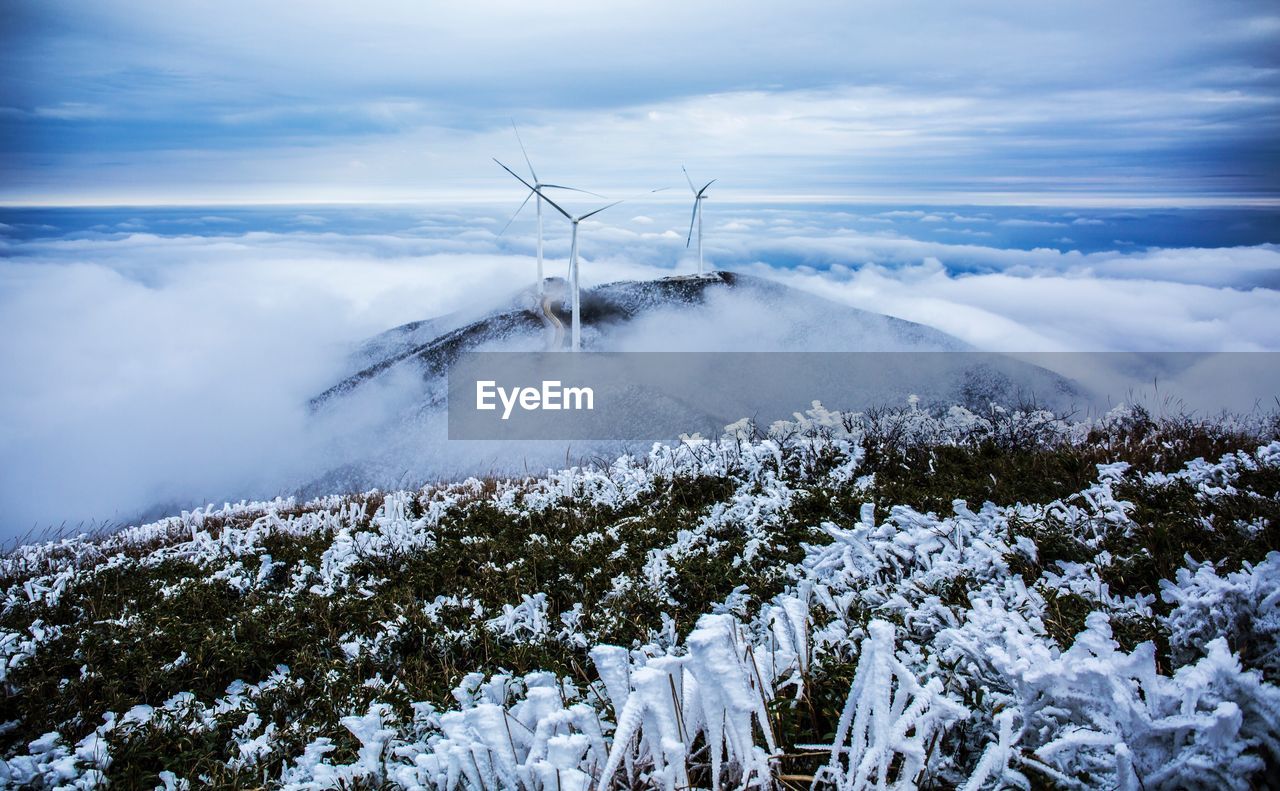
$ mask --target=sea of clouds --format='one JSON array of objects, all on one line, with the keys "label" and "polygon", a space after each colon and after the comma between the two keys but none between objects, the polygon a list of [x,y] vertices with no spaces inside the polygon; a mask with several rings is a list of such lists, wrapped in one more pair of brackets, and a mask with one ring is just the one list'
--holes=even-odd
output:
[{"label": "sea of clouds", "polygon": [[[10,540],[32,529],[122,520],[205,502],[285,494],[344,463],[368,417],[346,411],[318,432],[305,401],[341,377],[359,341],[402,323],[449,313],[479,316],[533,281],[532,224],[522,220],[499,236],[504,217],[478,209],[454,213],[401,209],[395,224],[342,222],[340,212],[275,212],[267,223],[211,212],[160,216],[126,214],[70,229],[25,217],[0,217],[0,361],[7,382],[0,396],[0,537]],[[1280,351],[1280,246],[1148,248],[1130,244],[1084,252],[1062,246],[1000,247],[991,231],[1017,219],[982,212],[872,212],[718,207],[707,223],[707,255],[712,265],[771,279],[842,304],[928,324],[985,351]],[[582,224],[585,285],[690,271],[685,208],[660,206]],[[391,484],[492,469],[502,450],[457,459],[437,444],[431,456],[418,447]],[[1061,217],[1032,219],[1047,236],[1109,222],[1064,212]],[[563,275],[568,235],[550,223],[548,275]],[[903,219],[919,224],[934,216],[957,237],[914,238],[903,230]],[[735,327],[738,348],[750,348],[751,333]]]}]

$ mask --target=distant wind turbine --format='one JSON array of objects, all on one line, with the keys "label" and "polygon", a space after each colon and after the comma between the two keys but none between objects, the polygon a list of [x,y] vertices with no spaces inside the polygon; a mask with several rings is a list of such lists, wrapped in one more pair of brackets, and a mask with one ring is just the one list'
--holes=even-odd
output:
[{"label": "distant wind turbine", "polygon": [[584,214],[575,217],[541,192],[541,187],[550,185],[535,185],[528,182],[503,163],[496,159],[496,163],[531,190],[531,195],[536,194],[540,200],[544,200],[572,223],[570,262],[571,313],[571,347],[574,352],[580,351],[581,327],[578,249],[578,226],[581,221],[623,202],[619,200]]},{"label": "distant wind turbine", "polygon": [[701,203],[704,199],[706,191],[717,179],[712,179],[700,189],[696,188],[686,169],[682,166],[683,172],[695,199],[686,246],[688,248],[691,243],[695,222],[697,226],[698,250],[698,274],[702,275],[704,271],[703,256],[703,229]]},{"label": "distant wind turbine", "polygon": [[582,193],[598,197],[604,197],[584,190],[559,185],[540,182],[532,165],[517,128],[513,119],[512,126],[532,178],[529,192],[519,207],[499,233],[498,237],[502,235],[518,216],[532,197],[537,196],[536,206],[537,220],[537,277],[536,288],[539,295],[544,294],[544,260],[543,247],[544,241],[542,211],[543,189],[557,189]]}]

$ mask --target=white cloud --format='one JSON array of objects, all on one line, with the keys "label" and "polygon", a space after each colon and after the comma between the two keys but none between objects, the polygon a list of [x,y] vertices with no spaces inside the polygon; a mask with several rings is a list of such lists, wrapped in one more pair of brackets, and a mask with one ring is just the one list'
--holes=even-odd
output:
[{"label": "white cloud", "polygon": [[244,221],[234,218],[216,215],[206,215],[201,217],[189,218],[170,218],[158,220],[161,225],[178,225],[201,226],[210,225],[214,226],[243,224]]},{"label": "white cloud", "polygon": [[0,464],[7,472],[0,486],[4,529],[86,518],[125,518],[154,503],[286,492],[335,462],[326,455],[327,438],[309,434],[304,401],[334,382],[350,344],[385,328],[412,320],[498,302],[533,271],[532,262],[515,256],[380,256],[376,239],[363,242],[360,254],[320,240],[252,234],[234,238],[128,236],[114,241],[68,241],[37,245],[41,257],[10,262],[0,275],[0,365],[7,373],[0,401]]},{"label": "white cloud", "polygon": [[62,120],[82,120],[104,118],[107,114],[106,109],[99,105],[81,102],[63,102],[56,105],[35,107],[32,114],[38,117]]},{"label": "white cloud", "polygon": [[[367,414],[350,414],[347,428],[330,425],[318,436],[302,408],[306,399],[335,381],[350,345],[392,325],[457,311],[471,314],[502,302],[534,276],[531,256],[496,253],[493,232],[459,222],[467,231],[434,238],[308,231],[201,237],[119,233],[104,237],[0,243],[8,262],[0,271],[0,365],[7,374],[0,398],[0,498],[7,528],[93,517],[124,517],[157,502],[276,494],[338,465],[362,440],[360,420],[372,421],[395,391],[372,395]],[[1002,350],[1280,350],[1280,274],[1280,248],[1185,249],[1085,254],[1052,250],[1009,250],[857,234],[796,214],[779,218],[786,235],[762,234],[754,221],[741,230],[723,229],[707,240],[709,261],[800,261],[794,269],[759,263],[733,266],[845,304],[938,327],[980,348]],[[583,278],[587,284],[667,274],[685,252],[683,233],[634,229],[597,225],[584,234]],[[548,273],[563,273],[567,246],[563,228],[550,226]],[[513,226],[503,244],[531,251],[528,229]],[[444,457],[453,472],[467,472],[476,458]]]},{"label": "white cloud", "polygon": [[1046,272],[1029,276],[1003,272],[975,275],[952,275],[932,257],[917,265],[891,268],[875,264],[827,272],[770,270],[769,274],[782,282],[844,303],[935,326],[983,349],[1009,351],[1237,351],[1280,350],[1280,330],[1266,317],[1280,307],[1280,292],[1264,289],[1243,291],[1196,284],[1142,279],[1102,279],[1076,271]]},{"label": "white cloud", "polygon": [[1065,227],[1066,223],[1053,221],[1035,220],[1015,218],[1011,219],[1001,220],[998,224],[1003,226],[1012,227],[1041,228]]},{"label": "white cloud", "polygon": [[883,217],[894,218],[923,218],[927,213],[921,210],[892,210],[878,213]]}]

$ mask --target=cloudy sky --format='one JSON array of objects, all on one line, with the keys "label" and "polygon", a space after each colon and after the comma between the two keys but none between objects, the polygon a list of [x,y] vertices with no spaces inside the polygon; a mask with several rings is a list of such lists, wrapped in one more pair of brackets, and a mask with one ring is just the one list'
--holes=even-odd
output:
[{"label": "cloudy sky", "polygon": [[[543,178],[636,199],[586,222],[582,242],[585,284],[690,272],[689,207],[679,164],[701,179],[719,178],[706,213],[709,265],[759,275],[841,304],[928,324],[982,350],[1250,352],[1247,366],[1280,376],[1280,9],[1273,0],[982,1],[776,0],[517,3],[331,2],[0,0],[0,371],[0,545],[32,528],[127,519],[212,501],[285,494],[380,444],[378,408],[321,427],[304,409],[307,399],[345,375],[349,353],[368,337],[402,322],[505,305],[534,278],[534,225],[530,214],[499,232],[523,194],[490,158],[519,163],[513,117]],[[439,438],[396,459],[388,485],[495,469],[520,455],[462,458]],[[764,323],[755,315],[680,339],[691,347],[755,349]],[[548,274],[565,274],[569,227],[548,223]],[[800,345],[854,350],[867,340],[820,333]]]},{"label": "cloudy sky", "polygon": [[0,10],[0,200],[7,203],[170,203],[484,198],[506,187],[488,157],[518,158],[507,119],[518,118],[530,148],[556,178],[622,191],[670,183],[679,163],[722,178],[726,197],[773,201],[826,197],[991,202],[1142,199],[1170,203],[1275,199],[1280,188],[1280,11],[1272,0],[1079,0],[1070,3],[771,0],[432,3],[398,0],[364,3],[122,0],[110,3],[8,0]]}]

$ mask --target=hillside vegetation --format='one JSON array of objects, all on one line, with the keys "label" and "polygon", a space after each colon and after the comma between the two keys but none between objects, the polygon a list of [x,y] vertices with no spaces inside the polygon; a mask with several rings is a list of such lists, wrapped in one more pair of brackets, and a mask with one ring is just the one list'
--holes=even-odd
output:
[{"label": "hillside vegetation", "polygon": [[18,548],[0,560],[1,785],[86,788],[108,781],[120,788],[733,788],[1238,788],[1264,785],[1280,768],[1280,449],[1273,421],[1161,419],[1125,407],[1085,424],[1034,410],[831,412],[817,405],[794,420],[763,428],[743,422],[719,437],[655,446],[649,454],[517,480],[471,480],[424,489],[210,507],[104,537],[83,537]]}]

